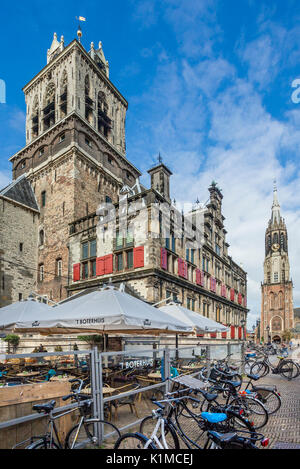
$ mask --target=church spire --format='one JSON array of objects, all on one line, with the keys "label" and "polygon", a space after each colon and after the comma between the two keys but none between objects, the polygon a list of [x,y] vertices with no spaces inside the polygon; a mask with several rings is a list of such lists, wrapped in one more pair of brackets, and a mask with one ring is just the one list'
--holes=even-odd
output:
[{"label": "church spire", "polygon": [[277,189],[276,180],[274,181],[273,196],[272,212],[271,221],[273,225],[276,221],[279,225],[281,217],[280,214],[280,206],[278,200]]}]

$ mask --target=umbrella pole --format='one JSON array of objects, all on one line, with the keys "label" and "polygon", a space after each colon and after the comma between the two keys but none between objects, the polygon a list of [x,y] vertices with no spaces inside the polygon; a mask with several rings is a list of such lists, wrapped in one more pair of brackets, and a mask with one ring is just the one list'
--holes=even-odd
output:
[{"label": "umbrella pole", "polygon": [[175,337],[175,346],[176,350],[175,354],[176,360],[176,365],[178,366],[179,353],[178,346],[178,334],[176,334]]},{"label": "umbrella pole", "polygon": [[[106,352],[107,352],[108,342],[108,334],[104,334],[103,341],[103,351]],[[108,357],[106,356],[105,355],[104,360],[105,367],[108,367]]]}]

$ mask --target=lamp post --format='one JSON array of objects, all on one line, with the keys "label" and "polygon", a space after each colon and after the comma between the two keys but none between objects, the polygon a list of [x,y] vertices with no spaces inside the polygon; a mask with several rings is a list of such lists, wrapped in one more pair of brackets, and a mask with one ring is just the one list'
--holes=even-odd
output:
[{"label": "lamp post", "polygon": [[245,332],[245,328],[246,322],[244,318],[242,318],[240,322],[242,328],[243,334],[243,340],[246,340]]}]

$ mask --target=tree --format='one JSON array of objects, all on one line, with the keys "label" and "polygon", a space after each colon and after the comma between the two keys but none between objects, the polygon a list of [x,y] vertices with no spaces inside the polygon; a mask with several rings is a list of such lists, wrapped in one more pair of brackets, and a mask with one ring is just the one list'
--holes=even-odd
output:
[{"label": "tree", "polygon": [[78,336],[77,339],[85,342],[89,344],[90,347],[96,346],[99,348],[100,345],[103,350],[103,336],[101,335],[96,335],[96,334],[94,335]]},{"label": "tree", "polygon": [[20,341],[20,337],[18,335],[10,334],[3,339],[8,345],[8,353],[11,353],[11,349],[12,347],[12,351],[15,352],[18,346]]},{"label": "tree", "polygon": [[293,337],[293,335],[291,331],[289,330],[285,330],[282,334],[282,338],[284,342],[289,342]]}]

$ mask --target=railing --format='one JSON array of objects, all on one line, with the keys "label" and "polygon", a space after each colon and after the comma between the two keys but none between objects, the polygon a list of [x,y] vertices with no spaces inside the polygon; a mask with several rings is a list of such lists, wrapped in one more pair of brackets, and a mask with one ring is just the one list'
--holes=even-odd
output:
[{"label": "railing", "polygon": [[[0,360],[9,360],[15,358],[43,358],[47,357],[73,355],[75,359],[82,355],[88,356],[88,362],[91,390],[91,398],[93,402],[93,418],[103,419],[105,405],[130,396],[134,396],[159,389],[163,389],[166,393],[171,387],[171,366],[174,361],[183,363],[192,360],[198,360],[209,369],[214,360],[225,358],[229,353],[234,353],[236,359],[243,363],[244,343],[221,345],[217,344],[191,346],[174,348],[165,347],[156,349],[157,343],[149,343],[148,346],[143,345],[140,349],[127,350],[120,352],[104,352],[100,353],[96,347],[91,350],[77,351],[28,353],[22,354],[0,354]],[[131,365],[135,371],[140,373],[144,370],[143,366],[147,366],[147,359],[151,368],[155,369],[155,365],[158,361],[163,360],[164,366],[164,378],[154,384],[148,385],[107,397],[103,396],[103,375],[105,366],[110,362],[121,372],[129,369]],[[45,414],[30,414],[0,423],[0,430],[33,421],[41,418],[45,418]],[[103,435],[100,423],[95,425],[95,435],[99,444],[104,439],[108,438],[111,434]],[[76,409],[77,403],[55,408],[54,413],[57,414],[72,409]],[[123,431],[139,424],[143,418],[138,419],[121,426],[118,430]],[[193,371],[193,366],[183,366],[183,371],[193,376],[199,375],[200,371]]]}]

